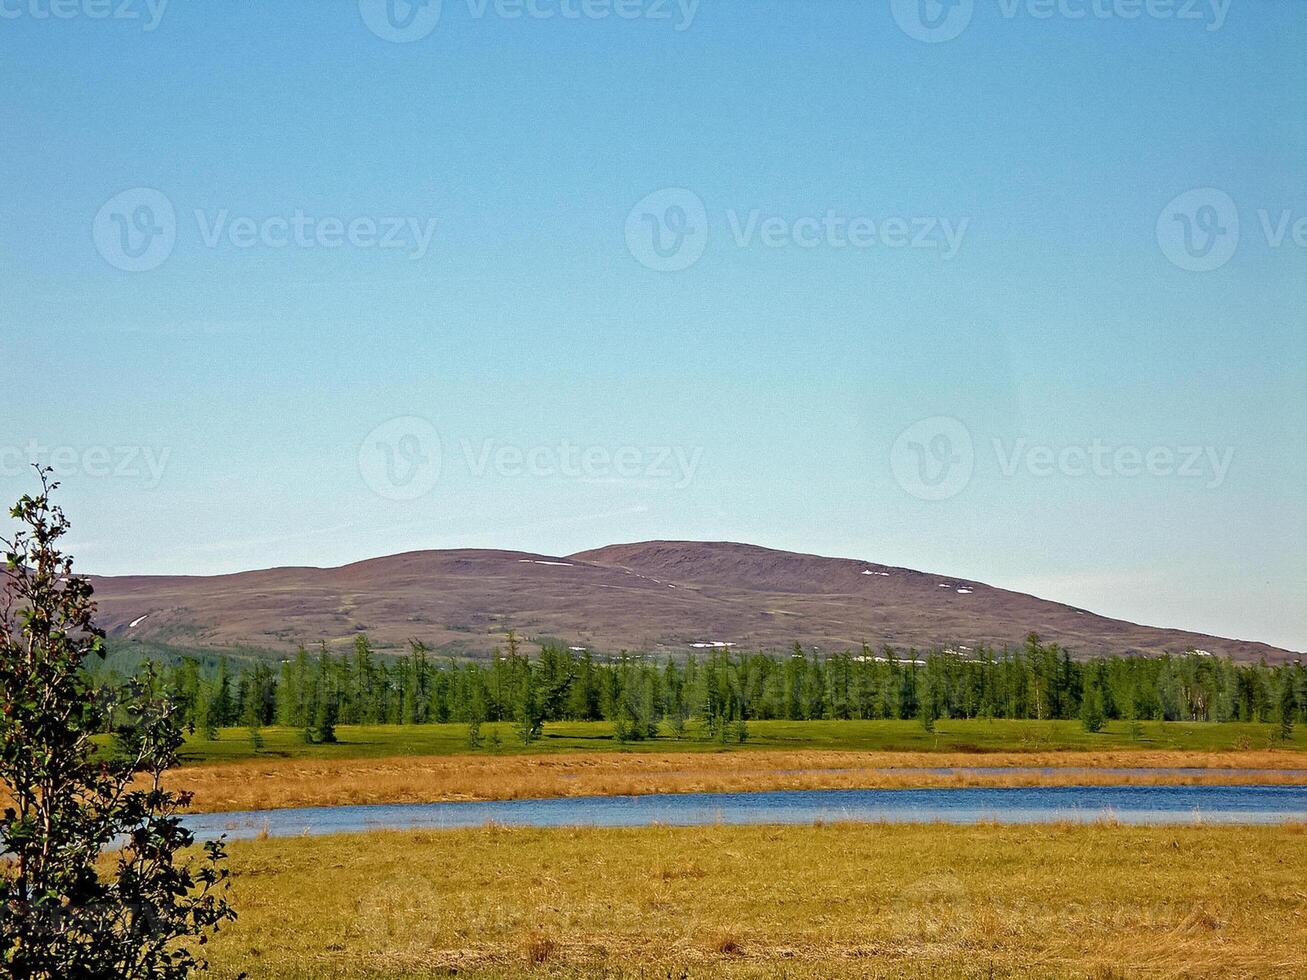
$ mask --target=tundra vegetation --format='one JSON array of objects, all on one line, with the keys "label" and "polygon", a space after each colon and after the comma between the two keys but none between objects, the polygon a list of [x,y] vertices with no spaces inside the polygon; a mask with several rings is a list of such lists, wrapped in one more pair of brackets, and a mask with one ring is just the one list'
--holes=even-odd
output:
[{"label": "tundra vegetation", "polygon": [[733,827],[541,830],[496,828],[236,842],[231,845],[234,899],[241,908],[240,924],[219,936],[212,954],[218,974],[281,978],[556,977],[947,978],[1301,977],[1305,976],[1307,843],[1304,827],[942,826],[828,824],[816,827]]}]

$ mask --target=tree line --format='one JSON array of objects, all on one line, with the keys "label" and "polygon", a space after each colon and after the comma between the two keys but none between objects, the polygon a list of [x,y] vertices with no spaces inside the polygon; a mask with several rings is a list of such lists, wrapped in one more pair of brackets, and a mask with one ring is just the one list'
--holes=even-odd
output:
[{"label": "tree line", "polygon": [[1280,723],[1307,722],[1307,669],[1300,663],[1283,665],[1249,664],[1199,653],[1161,657],[1115,656],[1076,661],[1066,649],[1030,635],[1022,648],[896,652],[889,648],[822,654],[796,646],[788,656],[715,650],[679,661],[626,653],[608,657],[549,643],[533,658],[524,654],[513,634],[488,662],[462,662],[439,658],[417,640],[402,657],[378,656],[365,634],[357,637],[351,651],[333,655],[324,645],[312,653],[304,648],[278,666],[259,661],[234,670],[225,659],[211,672],[189,657],[163,671],[188,726],[214,737],[220,727],[281,725],[304,730],[307,738],[331,742],[337,724],[415,724],[457,722],[473,726],[472,740],[483,722],[514,722],[523,741],[533,741],[546,721],[601,720],[611,722],[619,740],[638,740],[659,734],[682,735],[692,720],[719,739],[747,738],[747,721],[762,719],[918,719],[929,729],[938,718],[1079,719],[1092,731],[1111,719]]}]

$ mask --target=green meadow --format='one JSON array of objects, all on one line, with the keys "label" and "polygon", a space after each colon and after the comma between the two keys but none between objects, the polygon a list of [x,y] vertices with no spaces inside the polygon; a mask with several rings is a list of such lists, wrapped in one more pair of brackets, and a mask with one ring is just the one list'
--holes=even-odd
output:
[{"label": "green meadow", "polygon": [[256,749],[247,728],[221,728],[213,741],[198,733],[189,736],[181,753],[184,766],[266,759],[342,759],[420,756],[575,753],[580,752],[700,752],[785,750],[890,751],[965,753],[1125,750],[1218,751],[1281,749],[1288,751],[1307,751],[1307,726],[1297,725],[1288,741],[1280,741],[1274,725],[1252,723],[1162,722],[1108,722],[1100,732],[1087,732],[1077,720],[939,720],[930,732],[913,720],[764,720],[748,722],[746,742],[711,740],[692,723],[682,739],[666,735],[638,741],[618,742],[609,721],[545,723],[542,738],[523,746],[510,722],[483,724],[479,749],[469,749],[466,724],[382,725],[338,725],[335,744],[310,744],[300,730],[270,726],[259,730],[261,746]]}]

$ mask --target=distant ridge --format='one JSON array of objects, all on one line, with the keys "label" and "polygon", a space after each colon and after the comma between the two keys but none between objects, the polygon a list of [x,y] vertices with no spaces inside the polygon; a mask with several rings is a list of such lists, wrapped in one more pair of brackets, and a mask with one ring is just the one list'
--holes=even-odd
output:
[{"label": "distant ridge", "polygon": [[379,648],[401,649],[412,637],[451,654],[486,655],[511,628],[532,644],[551,637],[599,651],[677,652],[712,643],[728,643],[739,649],[785,650],[795,642],[828,651],[871,645],[906,648],[1018,646],[1030,630],[1078,655],[1179,653],[1191,648],[1244,660],[1284,661],[1297,654],[1267,644],[1133,624],[971,580],[856,560],[793,553],[733,542],[653,541],[609,546],[567,556],[475,549],[411,552],[327,569],[290,567],[215,576],[93,577],[102,623],[116,639],[138,638],[186,648],[212,649],[238,645],[285,653],[300,643],[346,644],[365,631]]}]

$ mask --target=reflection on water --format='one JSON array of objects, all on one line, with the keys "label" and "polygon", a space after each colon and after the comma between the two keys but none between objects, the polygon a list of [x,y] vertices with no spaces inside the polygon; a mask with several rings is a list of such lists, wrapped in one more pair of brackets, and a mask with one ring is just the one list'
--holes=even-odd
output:
[{"label": "reflection on water", "polygon": [[509,826],[540,827],[578,826],[617,827],[729,824],[807,824],[838,821],[1039,823],[1109,819],[1132,824],[1218,823],[1252,824],[1307,820],[1307,786],[1078,786],[1074,787],[960,788],[897,790],[828,790],[558,798],[554,799],[347,806],[190,815],[185,822],[202,841],[225,834],[232,838],[356,832],[386,829],[449,829],[481,826],[491,822]]}]

